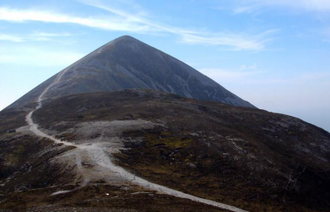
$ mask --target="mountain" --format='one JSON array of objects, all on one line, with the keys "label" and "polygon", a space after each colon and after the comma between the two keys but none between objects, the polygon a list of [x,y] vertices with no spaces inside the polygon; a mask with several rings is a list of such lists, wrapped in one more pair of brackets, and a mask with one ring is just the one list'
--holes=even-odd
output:
[{"label": "mountain", "polygon": [[[251,108],[237,107],[215,102],[200,101],[157,91],[137,89],[114,92],[105,92],[69,95],[45,102],[32,116],[41,131],[48,135],[37,136],[32,129],[26,126],[25,118],[29,112],[22,110],[8,110],[0,112],[0,210],[29,211],[218,211],[289,212],[293,211],[312,212],[328,212],[330,207],[330,133],[296,118]],[[204,202],[193,201],[175,190],[204,199]],[[222,207],[222,209],[206,203],[212,201],[237,207]]]},{"label": "mountain", "polygon": [[230,93],[214,82],[183,63],[128,36],[115,40],[93,52],[37,87],[6,109],[0,112],[0,211],[169,211],[274,212],[330,212],[330,134],[324,130],[293,117],[257,109]]},{"label": "mountain", "polygon": [[112,41],[89,54],[46,81],[28,93],[7,108],[17,108],[22,107],[32,102],[36,102],[37,98],[43,91],[47,87],[61,74],[60,80],[47,91],[44,98],[51,98],[64,96],[73,94],[114,91],[136,88],[137,89],[151,89],[176,94],[185,97],[201,100],[216,101],[236,106],[250,107],[254,108],[254,106],[248,102],[241,99],[218,84],[186,64],[136,39],[129,36],[123,36]]}]

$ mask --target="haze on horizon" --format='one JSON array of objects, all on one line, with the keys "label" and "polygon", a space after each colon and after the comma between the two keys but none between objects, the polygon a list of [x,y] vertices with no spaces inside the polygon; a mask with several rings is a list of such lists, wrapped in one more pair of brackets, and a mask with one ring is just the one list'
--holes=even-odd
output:
[{"label": "haze on horizon", "polygon": [[15,1],[3,0],[0,4],[0,68],[2,77],[0,79],[0,111],[45,80],[102,45],[124,34],[128,34],[185,62],[216,81],[227,89],[261,109],[295,116],[330,131],[330,100],[328,92],[330,88],[330,47],[330,2],[325,0],[298,0],[293,2],[279,0],[275,2],[268,0],[234,0],[229,2],[224,0],[207,0],[203,1],[185,0],[179,2],[172,0],[164,2],[160,5],[151,0],[116,0],[112,1],[98,0],[51,0],[46,2],[38,0],[25,1],[21,0]]}]

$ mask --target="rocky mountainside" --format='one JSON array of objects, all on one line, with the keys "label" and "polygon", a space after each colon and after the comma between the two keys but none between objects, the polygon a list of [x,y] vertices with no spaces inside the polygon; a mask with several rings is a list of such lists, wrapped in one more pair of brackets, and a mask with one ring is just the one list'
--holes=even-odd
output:
[{"label": "rocky mountainside", "polygon": [[324,130],[293,117],[260,110],[226,90],[216,83],[185,64],[131,37],[125,36],[115,40],[93,52],[37,87],[0,113],[0,211],[170,211],[293,212],[330,212],[330,134]]},{"label": "rocky mountainside", "polygon": [[243,100],[227,90],[209,78],[205,76],[186,64],[148,45],[129,36],[123,36],[112,41],[96,50],[80,60],[65,69],[40,85],[12,104],[9,108],[15,108],[22,107],[32,102],[36,102],[39,95],[43,92],[46,87],[54,81],[59,74],[63,74],[61,80],[49,89],[45,95],[45,98],[59,97],[72,94],[89,93],[111,91],[116,91],[133,88],[142,89],[151,89],[176,94],[185,97],[201,100],[216,101],[236,106],[255,107],[248,102]]},{"label": "rocky mountainside", "polygon": [[[123,90],[125,91],[71,95],[55,99],[44,103],[43,107],[35,111],[33,118],[43,132],[76,145],[70,146],[55,143],[45,137],[38,137],[26,127],[25,118],[27,111],[9,109],[0,113],[1,120],[0,125],[0,209],[27,209],[39,211],[229,211],[169,195],[142,186],[134,181],[141,178],[160,185],[206,199],[231,205],[248,211],[259,212],[300,211],[305,212],[330,211],[330,133],[296,118],[251,108],[235,107],[220,103],[199,101],[178,96],[150,90]],[[121,170],[111,171],[108,157],[117,166],[122,167],[134,176],[129,182],[117,175]],[[18,129],[10,133],[11,129]]]}]

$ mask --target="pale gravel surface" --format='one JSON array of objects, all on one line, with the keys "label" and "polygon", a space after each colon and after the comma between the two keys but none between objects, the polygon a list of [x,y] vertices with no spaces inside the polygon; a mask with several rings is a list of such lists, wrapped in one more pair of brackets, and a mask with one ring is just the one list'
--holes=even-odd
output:
[{"label": "pale gravel surface", "polygon": [[[124,130],[153,128],[155,124],[148,121],[140,120],[117,121],[107,122],[94,122],[84,123],[88,126],[80,126],[82,129],[80,133],[81,138],[87,137],[96,130],[102,134],[97,143],[90,143],[90,140],[83,143],[80,140],[79,144],[75,144],[57,139],[53,136],[45,133],[40,130],[38,124],[34,123],[32,117],[34,112],[42,107],[42,101],[45,94],[50,88],[60,81],[67,70],[63,70],[58,76],[52,84],[50,84],[38,98],[38,106],[26,116],[26,120],[29,126],[29,130],[41,137],[45,137],[57,143],[67,146],[74,146],[76,148],[61,156],[62,160],[75,158],[75,162],[77,166],[77,170],[84,178],[83,182],[80,188],[84,186],[93,178],[108,176],[111,178],[117,178],[119,183],[127,182],[141,186],[147,189],[154,190],[161,193],[202,203],[235,212],[246,212],[246,211],[232,206],[201,198],[191,195],[163,186],[150,182],[134,175],[122,168],[114,164],[111,160],[111,153],[117,152],[122,148],[122,144],[117,136],[119,136]],[[85,160],[85,162],[93,164],[92,168],[94,171],[89,170],[82,166],[82,160]],[[58,191],[52,194],[57,195],[73,191]],[[69,163],[73,161],[69,160],[65,161]]]}]

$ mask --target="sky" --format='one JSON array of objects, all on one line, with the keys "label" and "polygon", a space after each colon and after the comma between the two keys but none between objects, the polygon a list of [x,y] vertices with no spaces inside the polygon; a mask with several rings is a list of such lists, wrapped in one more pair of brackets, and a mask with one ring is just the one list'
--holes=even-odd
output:
[{"label": "sky", "polygon": [[235,94],[264,110],[291,115],[330,131],[330,0],[324,0],[193,0],[169,0],[165,1],[145,0],[16,0],[0,0],[0,110],[4,108],[47,79],[87,54],[108,42],[123,35],[130,35],[181,60],[214,80]]}]

